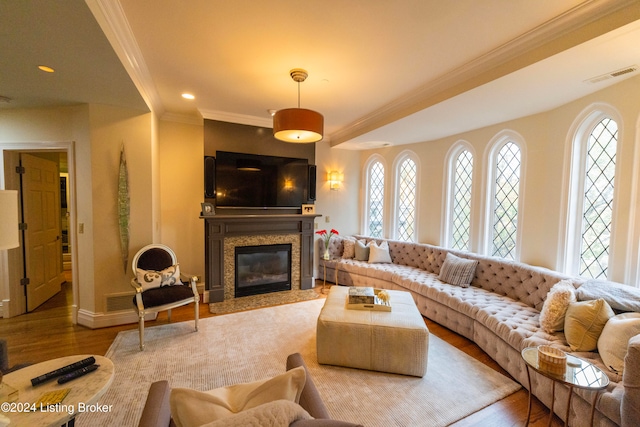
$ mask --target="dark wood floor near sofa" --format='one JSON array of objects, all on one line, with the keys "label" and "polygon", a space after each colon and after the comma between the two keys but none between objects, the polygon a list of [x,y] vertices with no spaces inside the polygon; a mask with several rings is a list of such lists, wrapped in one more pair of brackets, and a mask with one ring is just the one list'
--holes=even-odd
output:
[{"label": "dark wood floor near sofa", "polygon": [[[72,301],[71,284],[65,283],[62,291],[32,313],[9,319],[0,319],[0,336],[8,340],[10,364],[35,363],[58,357],[80,354],[95,354],[104,355],[119,331],[137,329],[137,324],[133,324],[94,330],[71,324],[71,305]],[[485,408],[454,424],[455,427],[478,426],[523,426],[526,421],[528,398],[528,393],[524,388],[514,394]],[[424,320],[430,332],[495,370],[506,375],[505,371],[473,342],[428,319]],[[549,410],[535,398],[530,426],[547,426]],[[193,319],[192,306],[187,306],[172,310],[172,322],[178,322]],[[156,321],[149,322],[149,327],[168,323],[167,314],[163,311]],[[200,318],[213,317],[208,311],[208,304],[200,304]],[[554,417],[553,426],[563,426],[558,417]],[[323,283],[319,282],[315,289],[320,289]],[[428,369],[438,369],[430,365]]]}]

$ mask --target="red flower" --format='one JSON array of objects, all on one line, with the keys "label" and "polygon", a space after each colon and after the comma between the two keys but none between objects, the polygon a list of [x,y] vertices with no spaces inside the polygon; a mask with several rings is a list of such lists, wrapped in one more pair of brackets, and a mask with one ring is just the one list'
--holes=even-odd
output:
[{"label": "red flower", "polygon": [[325,236],[327,232],[325,231],[327,230],[320,230],[315,233],[318,234],[324,237],[324,234]]},{"label": "red flower", "polygon": [[339,235],[339,232],[337,230],[333,229],[331,229],[330,233],[332,234]]}]

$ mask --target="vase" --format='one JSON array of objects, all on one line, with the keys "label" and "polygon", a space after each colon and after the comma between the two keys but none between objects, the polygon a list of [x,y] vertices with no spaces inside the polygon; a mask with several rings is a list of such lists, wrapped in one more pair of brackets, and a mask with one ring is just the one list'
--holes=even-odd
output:
[{"label": "vase", "polygon": [[330,259],[330,255],[329,250],[330,249],[326,248],[325,249],[323,256],[322,256],[324,260],[328,260]]}]

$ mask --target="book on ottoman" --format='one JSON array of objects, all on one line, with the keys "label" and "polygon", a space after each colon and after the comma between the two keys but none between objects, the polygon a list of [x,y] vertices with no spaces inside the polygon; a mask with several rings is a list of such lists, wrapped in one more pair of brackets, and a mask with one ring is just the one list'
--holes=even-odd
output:
[{"label": "book on ottoman", "polygon": [[391,311],[391,305],[382,301],[376,296],[379,290],[371,287],[349,287],[348,297],[346,305],[346,309],[366,310]]}]

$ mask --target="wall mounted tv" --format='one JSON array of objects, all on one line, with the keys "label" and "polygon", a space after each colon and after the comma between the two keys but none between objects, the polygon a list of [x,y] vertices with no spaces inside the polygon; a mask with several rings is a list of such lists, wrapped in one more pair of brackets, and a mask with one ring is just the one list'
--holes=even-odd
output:
[{"label": "wall mounted tv", "polygon": [[215,162],[215,182],[216,206],[220,207],[241,208],[297,208],[313,200],[315,192],[315,167],[310,168],[307,159],[292,158],[217,151]]}]

